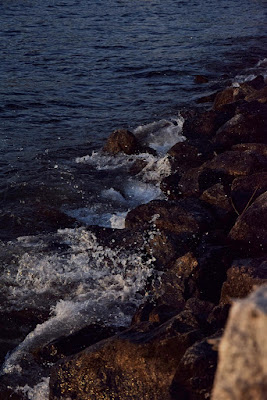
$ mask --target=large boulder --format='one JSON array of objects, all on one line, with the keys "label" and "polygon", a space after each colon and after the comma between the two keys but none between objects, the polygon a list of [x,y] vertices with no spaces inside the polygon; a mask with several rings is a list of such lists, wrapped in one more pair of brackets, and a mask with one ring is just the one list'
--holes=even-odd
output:
[{"label": "large boulder", "polygon": [[267,227],[267,192],[265,192],[256,199],[237,219],[235,224],[231,230],[229,234],[229,238],[233,240],[243,253],[243,255],[252,253],[261,255],[266,252],[267,244],[266,225]]},{"label": "large boulder", "polygon": [[112,154],[116,154],[121,152],[129,155],[131,154],[135,154],[139,152],[141,147],[137,139],[133,133],[125,129],[120,129],[113,132],[112,132],[103,148],[104,151]]},{"label": "large boulder", "polygon": [[267,259],[264,258],[254,259],[246,259],[234,260],[231,267],[227,272],[227,279],[224,283],[222,287],[221,298],[220,302],[224,304],[231,304],[234,298],[242,298],[248,296],[252,291],[255,286],[260,285],[267,284]]},{"label": "large boulder", "polygon": [[265,285],[252,294],[247,298],[234,302],[230,314],[225,331],[219,346],[219,363],[216,374],[212,397],[213,400],[262,400],[266,398],[267,388],[267,342],[266,338],[267,324],[267,286]]},{"label": "large boulder", "polygon": [[82,400],[98,400],[102,398],[108,400],[116,399],[121,400],[140,400],[151,399],[155,400],[170,399],[169,389],[178,364],[187,349],[197,340],[201,340],[201,334],[194,319],[190,316],[189,320],[178,315],[174,317],[160,326],[149,323],[145,323],[135,326],[124,332],[90,347],[76,355],[65,360],[53,368],[50,380],[50,400],[66,400],[70,398]]},{"label": "large boulder", "polygon": [[267,131],[266,125],[267,119],[267,104],[260,104],[258,101],[254,102],[242,104],[236,108],[236,113],[233,118],[226,122],[223,126],[219,128],[213,140],[216,149],[221,150],[229,149],[232,146],[239,143],[266,143]]},{"label": "large boulder", "polygon": [[232,201],[235,207],[239,214],[243,212],[246,208],[262,194],[267,190],[267,172],[258,172],[260,173],[253,174],[249,176],[236,178],[232,183],[231,190],[231,195]]},{"label": "large boulder", "polygon": [[196,167],[202,164],[202,159],[201,155],[196,147],[192,146],[185,142],[178,142],[167,152],[170,157],[170,161],[173,171],[180,171],[184,172],[190,168]]},{"label": "large boulder", "polygon": [[184,199],[175,202],[156,200],[152,201],[149,203],[141,205],[128,213],[126,219],[125,224],[126,228],[136,229],[147,228],[145,229],[153,228],[174,233],[175,234],[187,234],[191,235],[199,233],[207,228],[213,220],[211,214],[200,201],[192,199]]}]

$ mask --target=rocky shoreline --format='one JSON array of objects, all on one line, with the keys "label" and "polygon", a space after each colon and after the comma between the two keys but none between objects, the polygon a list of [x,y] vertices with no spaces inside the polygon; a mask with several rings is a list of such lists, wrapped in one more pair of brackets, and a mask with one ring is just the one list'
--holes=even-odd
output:
[{"label": "rocky shoreline", "polygon": [[[254,313],[261,322],[255,325],[255,329],[267,329],[267,266],[266,262],[267,190],[267,84],[261,75],[251,81],[230,87],[211,96],[199,100],[204,106],[184,111],[183,134],[188,140],[176,144],[167,152],[173,173],[161,182],[161,188],[166,196],[166,200],[155,200],[139,206],[128,213],[124,230],[96,229],[95,233],[100,243],[106,243],[115,247],[123,245],[133,249],[137,246],[144,246],[148,257],[154,260],[155,276],[147,285],[143,303],[135,313],[130,327],[117,332],[111,327],[92,325],[70,336],[57,339],[35,354],[35,359],[44,364],[52,363],[49,400],[78,399],[156,400],[253,399],[263,399],[266,392],[266,375],[262,374],[262,381],[250,379],[240,392],[235,388],[238,377],[225,389],[221,383],[222,378],[227,383],[227,360],[235,365],[233,350],[220,350],[220,361],[213,396],[212,391],[217,365],[219,344],[225,342],[230,329],[237,331],[233,324],[244,328],[241,344],[245,347],[255,333],[252,328],[247,329],[241,321],[253,318],[242,309],[254,303]],[[154,151],[141,145],[132,132],[120,130],[112,133],[103,150],[111,154],[123,153],[132,154]],[[23,399],[22,394],[14,393],[2,384],[0,391],[0,399]],[[256,342],[258,347],[254,361],[264,356],[266,345],[262,332]],[[240,303],[239,312],[233,299],[246,297],[259,285],[265,285],[259,292]],[[132,174],[138,174],[145,166],[145,161],[139,160],[132,168]],[[238,358],[242,357],[246,350],[239,349]],[[249,362],[241,364],[244,371],[249,366]],[[231,316],[225,328],[230,308]],[[238,347],[238,334],[234,345]]]}]

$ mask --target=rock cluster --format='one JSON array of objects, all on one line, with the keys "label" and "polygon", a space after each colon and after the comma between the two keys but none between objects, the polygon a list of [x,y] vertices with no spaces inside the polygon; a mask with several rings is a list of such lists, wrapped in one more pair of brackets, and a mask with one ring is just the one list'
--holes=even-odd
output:
[{"label": "rock cluster", "polygon": [[[81,332],[82,346],[77,346],[79,335],[70,336],[58,343],[51,343],[36,356],[47,362],[58,361],[51,370],[50,387],[50,400],[84,399],[101,400],[202,400],[211,398],[220,342],[220,361],[212,399],[263,399],[266,392],[266,364],[262,367],[262,351],[266,353],[267,340],[258,330],[266,328],[266,288],[248,299],[233,304],[233,298],[243,298],[249,295],[255,287],[267,283],[266,246],[267,206],[267,146],[266,139],[267,105],[266,84],[261,76],[238,87],[230,87],[216,94],[212,108],[187,111],[183,132],[187,139],[186,143],[177,143],[167,152],[173,173],[160,184],[167,200],[155,200],[139,206],[127,214],[125,231],[118,232],[110,231],[110,238],[105,235],[102,240],[109,240],[119,246],[123,235],[125,245],[135,246],[143,237],[147,238],[144,246],[148,257],[153,257],[157,278],[148,284],[146,298],[133,317],[131,327],[115,334],[111,328],[94,327],[93,334]],[[131,132],[122,130],[112,133],[103,150],[113,154],[120,152],[131,154],[141,152],[143,148]],[[248,369],[242,379],[242,369],[251,367],[250,380],[245,382]],[[222,336],[231,306],[231,316],[222,340]],[[238,385],[239,379],[243,382],[239,390],[233,388]],[[231,334],[236,347],[232,348]],[[234,396],[226,395],[231,389]],[[232,375],[233,366],[238,373]],[[101,241],[101,229],[97,233]]]}]

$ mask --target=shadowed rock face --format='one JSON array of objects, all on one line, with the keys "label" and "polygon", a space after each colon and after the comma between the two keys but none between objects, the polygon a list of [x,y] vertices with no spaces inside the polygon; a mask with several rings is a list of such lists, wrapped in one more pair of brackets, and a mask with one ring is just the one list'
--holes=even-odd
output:
[{"label": "shadowed rock face", "polygon": [[220,302],[224,304],[232,303],[233,299],[237,298],[241,298],[245,297],[251,293],[254,287],[265,284],[267,284],[267,262],[266,258],[261,258],[257,259],[251,259],[235,260],[232,264],[231,268],[227,272],[227,279],[224,283],[222,289]]},{"label": "shadowed rock face", "polygon": [[137,153],[139,150],[140,146],[134,134],[129,131],[125,129],[121,129],[113,132],[109,137],[104,147],[103,148],[104,151],[112,154],[116,154],[120,152],[122,152],[128,154],[128,155]]},{"label": "shadowed rock face", "polygon": [[267,286],[265,285],[252,294],[247,298],[234,303],[232,307],[224,335],[219,346],[219,363],[216,375],[212,398],[214,400],[262,400],[266,398],[267,388],[267,343],[266,339],[267,321]]},{"label": "shadowed rock face", "polygon": [[255,200],[253,204],[249,207],[239,216],[235,224],[229,233],[229,237],[242,249],[247,253],[257,254],[262,255],[266,251],[267,241],[266,229],[267,223],[267,192],[265,192]]},{"label": "shadowed rock face", "polygon": [[153,399],[157,400],[170,399],[169,388],[179,361],[188,347],[201,337],[197,322],[191,317],[183,317],[178,315],[165,323],[157,327],[149,322],[134,327],[112,338],[99,343],[78,354],[77,356],[67,359],[52,371],[50,383],[50,400],[61,400],[69,398],[83,400],[115,399],[122,400],[148,400]]}]

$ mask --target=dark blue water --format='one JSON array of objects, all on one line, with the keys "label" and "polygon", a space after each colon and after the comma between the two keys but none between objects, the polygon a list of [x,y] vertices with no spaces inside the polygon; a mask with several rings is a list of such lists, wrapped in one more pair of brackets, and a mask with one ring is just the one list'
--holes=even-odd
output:
[{"label": "dark blue water", "polygon": [[[77,178],[72,170],[55,171],[54,165],[60,161],[69,163],[76,156],[84,155],[101,146],[104,140],[113,129],[124,126],[132,128],[176,113],[182,106],[187,105],[200,95],[218,88],[230,78],[251,68],[266,57],[267,42],[266,23],[267,2],[263,0],[211,0],[207,1],[139,0],[76,0],[57,1],[25,0],[5,0],[0,3],[0,183],[2,209],[15,206],[17,198],[22,204],[30,197],[36,197],[36,187],[42,185],[58,187],[64,182],[70,186]],[[194,84],[194,74],[205,74],[211,79],[207,85]]]}]

